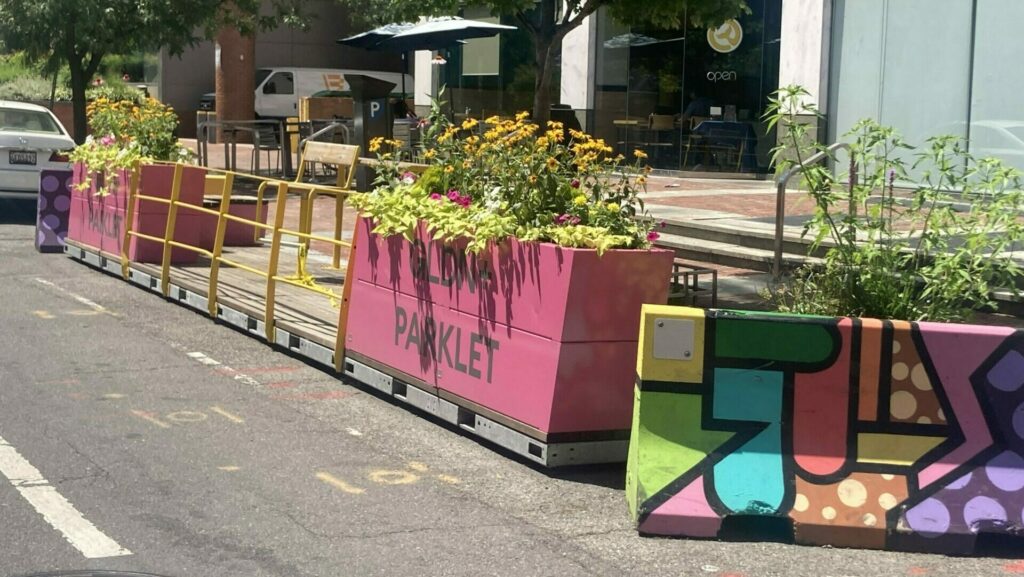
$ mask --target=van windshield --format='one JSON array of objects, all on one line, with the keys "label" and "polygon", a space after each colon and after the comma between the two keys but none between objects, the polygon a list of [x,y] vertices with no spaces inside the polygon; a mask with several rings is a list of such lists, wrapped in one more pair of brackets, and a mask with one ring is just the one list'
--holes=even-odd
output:
[{"label": "van windshield", "polygon": [[259,87],[264,81],[273,71],[270,69],[257,69],[255,72],[255,78],[254,89]]}]

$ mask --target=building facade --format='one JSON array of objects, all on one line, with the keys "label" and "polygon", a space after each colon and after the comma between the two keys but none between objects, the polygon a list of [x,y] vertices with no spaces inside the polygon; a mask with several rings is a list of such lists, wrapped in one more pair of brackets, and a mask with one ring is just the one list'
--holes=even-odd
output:
[{"label": "building facade", "polygon": [[[626,152],[638,147],[647,150],[655,167],[667,170],[759,174],[769,173],[769,154],[777,139],[761,121],[770,94],[780,86],[799,84],[808,89],[823,118],[817,121],[819,140],[836,143],[861,119],[869,117],[896,128],[913,145],[939,134],[952,134],[967,139],[970,152],[978,156],[994,156],[1024,171],[1024,68],[1015,63],[1024,52],[1024,39],[1013,28],[1024,20],[1024,2],[1017,0],[749,0],[751,12],[714,30],[688,28],[666,32],[655,27],[631,28],[600,11],[567,36],[561,46],[555,101],[573,110],[583,127]],[[522,80],[529,77],[533,55],[522,49],[525,33],[507,33],[489,44],[470,43],[454,52],[441,73],[456,111],[473,114],[508,113],[531,107],[532,88]],[[417,57],[418,104],[429,104],[430,74],[439,70],[426,53]],[[489,65],[468,69],[460,53],[471,53]]]}]

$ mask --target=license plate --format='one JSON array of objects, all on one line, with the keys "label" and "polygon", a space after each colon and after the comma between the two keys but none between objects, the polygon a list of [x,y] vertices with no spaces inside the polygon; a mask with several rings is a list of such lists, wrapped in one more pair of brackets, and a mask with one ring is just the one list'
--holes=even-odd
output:
[{"label": "license plate", "polygon": [[9,151],[9,164],[14,165],[36,165],[37,163],[36,151]]}]

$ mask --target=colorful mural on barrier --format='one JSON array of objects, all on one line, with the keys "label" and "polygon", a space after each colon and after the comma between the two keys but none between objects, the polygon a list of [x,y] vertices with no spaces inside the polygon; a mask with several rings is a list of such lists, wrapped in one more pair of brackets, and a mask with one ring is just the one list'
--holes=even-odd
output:
[{"label": "colorful mural on barrier", "polygon": [[35,245],[37,250],[41,252],[64,252],[64,241],[68,230],[71,201],[72,171],[68,170],[41,170],[40,175],[40,187],[37,204],[36,238]]},{"label": "colorful mural on barrier", "polygon": [[700,537],[716,537],[726,516],[753,515],[788,517],[793,521],[795,540],[800,543],[969,553],[979,532],[1024,533],[1024,331],[1001,327],[773,315],[646,305],[641,330],[634,423],[628,466],[627,497],[640,533]]}]

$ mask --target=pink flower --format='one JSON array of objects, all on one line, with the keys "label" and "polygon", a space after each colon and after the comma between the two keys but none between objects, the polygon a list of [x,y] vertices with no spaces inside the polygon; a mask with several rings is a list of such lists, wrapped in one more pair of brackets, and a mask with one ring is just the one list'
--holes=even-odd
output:
[{"label": "pink flower", "polygon": [[556,224],[561,225],[578,225],[582,220],[578,217],[573,215],[567,214],[563,214],[558,216],[554,219]]},{"label": "pink flower", "polygon": [[660,234],[654,231],[650,231],[647,235],[647,239],[649,242],[653,242],[660,238]]},{"label": "pink flower", "polygon": [[450,189],[447,193],[447,198],[456,203],[461,196],[461,194],[457,189]]},{"label": "pink flower", "polygon": [[429,195],[431,200],[439,201],[443,199],[444,197],[439,193],[433,193]]},{"label": "pink flower", "polygon": [[667,225],[666,221],[660,221],[658,226],[660,227],[658,228],[665,228]]},{"label": "pink flower", "polygon": [[116,143],[116,138],[112,135],[104,135],[100,140],[100,144],[104,146],[110,146]]},{"label": "pink flower", "polygon": [[468,208],[472,202],[470,196],[460,196],[455,202],[460,206],[464,208]]},{"label": "pink flower", "polygon": [[401,182],[405,184],[411,184],[415,183],[418,177],[415,173],[406,171],[401,177]]},{"label": "pink flower", "polygon": [[577,189],[579,188],[581,184],[579,180],[574,178],[571,182],[572,189],[573,188]]}]

